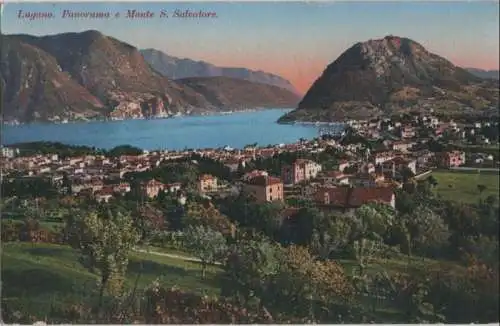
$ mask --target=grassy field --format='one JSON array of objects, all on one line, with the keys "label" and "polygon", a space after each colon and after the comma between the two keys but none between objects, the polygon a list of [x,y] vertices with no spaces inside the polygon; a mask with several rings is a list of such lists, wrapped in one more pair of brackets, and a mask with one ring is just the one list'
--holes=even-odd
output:
[{"label": "grassy field", "polygon": [[[4,243],[2,250],[2,301],[6,303],[11,307],[15,307],[21,311],[28,311],[37,316],[43,317],[50,310],[52,305],[57,306],[78,302],[89,293],[88,289],[95,285],[97,277],[89,272],[80,265],[77,253],[72,249],[66,246],[44,244],[16,243]],[[163,284],[197,292],[218,295],[221,282],[217,267],[211,267],[207,270],[206,279],[202,280],[199,264],[177,259],[142,253],[138,253],[131,256],[127,284],[132,287],[139,273],[139,287],[144,288],[157,279]]]},{"label": "grassy field", "polygon": [[[97,276],[89,272],[80,265],[77,253],[67,246],[44,244],[18,243],[4,243],[2,250],[2,304],[6,304],[12,309],[30,313],[40,318],[46,316],[50,311],[52,307],[60,307],[80,302],[89,295],[97,280]],[[130,262],[127,282],[128,288],[132,287],[139,273],[139,288],[143,289],[157,279],[166,286],[176,286],[182,289],[207,294],[219,295],[222,278],[219,268],[212,266],[207,270],[207,276],[205,280],[201,279],[200,265],[180,259],[166,257],[141,252],[132,254]],[[398,272],[407,273],[416,270],[450,267],[455,264],[420,258],[408,258],[403,256],[398,259],[384,259],[372,262],[369,267],[369,273],[374,273],[386,270],[389,274]],[[384,304],[376,308],[381,318],[398,322],[404,322],[405,315]],[[348,274],[356,273],[357,269],[356,262],[349,260],[340,260],[339,262],[345,269]],[[179,251],[168,253],[186,254]],[[373,304],[367,301],[367,305]]]},{"label": "grassy field", "polygon": [[[485,198],[490,195],[499,196],[499,177],[498,173],[492,172],[483,172],[479,173],[472,171],[433,171],[432,176],[437,180],[438,184],[436,188],[437,193],[445,199],[454,200],[466,203],[477,203],[480,197]],[[480,195],[477,186],[480,184],[486,186],[486,190]]]}]

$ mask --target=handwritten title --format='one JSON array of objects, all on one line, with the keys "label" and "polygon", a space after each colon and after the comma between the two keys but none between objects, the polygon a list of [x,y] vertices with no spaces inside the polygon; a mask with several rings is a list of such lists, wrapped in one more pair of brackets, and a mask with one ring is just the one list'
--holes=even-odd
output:
[{"label": "handwritten title", "polygon": [[110,12],[74,11],[65,9],[60,11],[58,14],[50,11],[44,12],[33,12],[21,10],[17,11],[17,18],[23,20],[27,20],[31,21],[35,20],[54,19],[58,17],[65,19],[116,19],[122,17],[128,19],[146,19],[159,18],[163,19],[170,18],[217,18],[217,13],[212,11],[196,10],[183,10],[177,9],[172,11],[162,10],[155,12],[149,10],[143,11],[135,10],[127,10],[124,12]]}]

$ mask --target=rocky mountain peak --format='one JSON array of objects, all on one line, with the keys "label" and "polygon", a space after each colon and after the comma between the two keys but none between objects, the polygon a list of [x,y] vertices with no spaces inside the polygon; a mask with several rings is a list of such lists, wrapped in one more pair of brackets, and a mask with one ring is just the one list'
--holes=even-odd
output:
[{"label": "rocky mountain peak", "polygon": [[[373,39],[355,44],[343,53],[329,65],[308,91],[297,109],[286,116],[280,121],[308,119],[312,119],[311,111],[321,119],[331,120],[349,116],[367,116],[378,115],[388,111],[416,107],[420,104],[428,107],[437,102],[436,108],[444,108],[451,107],[455,110],[470,110],[498,105],[498,94],[484,90],[485,85],[481,85],[482,80],[440,56],[427,51],[422,45],[408,38],[390,35],[380,39]],[[479,90],[481,96],[475,96]]]}]

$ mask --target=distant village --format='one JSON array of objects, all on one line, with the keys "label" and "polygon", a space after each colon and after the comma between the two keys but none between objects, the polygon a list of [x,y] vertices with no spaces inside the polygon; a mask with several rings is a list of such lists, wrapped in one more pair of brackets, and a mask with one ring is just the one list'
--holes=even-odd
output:
[{"label": "distant village", "polygon": [[[222,180],[215,175],[201,174],[197,180],[196,191],[204,197],[235,195],[242,193],[250,194],[259,203],[278,201],[283,202],[296,198],[310,200],[323,209],[347,212],[370,202],[380,202],[395,207],[395,191],[411,178],[423,178],[436,168],[447,169],[481,165],[486,162],[493,168],[498,168],[498,157],[480,152],[471,153],[466,150],[437,150],[430,148],[429,143],[443,142],[466,145],[472,142],[479,146],[497,145],[498,135],[493,139],[484,133],[485,128],[498,128],[498,122],[459,123],[452,120],[442,121],[433,115],[416,115],[404,118],[383,118],[366,121],[348,121],[346,130],[339,135],[331,136],[326,129],[322,131],[322,135],[315,140],[301,140],[292,144],[283,144],[265,147],[247,146],[242,149],[228,148],[176,151],[145,151],[140,155],[125,155],[113,158],[97,155],[61,158],[57,154],[22,157],[16,148],[2,147],[2,183],[13,179],[43,178],[62,188],[64,177],[70,180],[70,189],[60,189],[74,196],[92,198],[99,202],[108,202],[131,191],[133,186],[123,178],[127,173],[149,171],[180,159],[189,159],[193,154],[222,163],[230,171],[235,173],[257,159],[271,158],[283,153],[320,153],[331,149],[343,155],[334,167],[326,167],[312,159],[299,158],[290,164],[283,165],[279,175],[263,170],[247,170],[234,180]],[[165,184],[153,178],[141,182],[138,189],[145,198],[155,198],[162,192],[174,194],[182,205],[187,201],[183,183]],[[370,148],[365,143],[353,141],[347,144],[342,140],[354,134],[377,145]],[[196,160],[191,160],[191,164],[197,164]]]}]

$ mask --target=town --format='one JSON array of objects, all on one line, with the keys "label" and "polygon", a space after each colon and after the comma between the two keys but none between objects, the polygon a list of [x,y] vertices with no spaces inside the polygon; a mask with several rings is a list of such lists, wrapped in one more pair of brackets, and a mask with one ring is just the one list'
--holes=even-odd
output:
[{"label": "town", "polygon": [[[196,157],[211,161],[220,166],[218,176],[207,173],[200,174],[193,185],[183,184],[180,179],[169,184],[153,178],[143,180],[135,189],[148,199],[156,198],[160,192],[175,193],[184,203],[187,189],[196,189],[197,193],[207,198],[245,193],[252,195],[257,202],[293,202],[299,199],[311,200],[326,209],[345,210],[356,208],[370,202],[382,202],[394,207],[394,189],[400,188],[411,179],[425,178],[434,169],[457,169],[464,168],[494,170],[499,168],[498,154],[494,151],[480,152],[467,150],[467,145],[473,144],[480,148],[498,146],[498,122],[457,123],[452,120],[440,121],[438,117],[406,114],[398,117],[365,121],[346,121],[347,128],[341,135],[331,136],[326,129],[320,129],[321,136],[313,140],[302,140],[296,143],[262,147],[249,145],[242,149],[225,148],[176,151],[145,151],[137,155],[122,155],[115,157],[96,155],[61,157],[56,153],[30,156],[18,156],[19,149],[2,147],[2,184],[16,180],[45,179],[58,188],[60,192],[107,202],[118,196],[122,196],[131,191],[133,186],[126,176],[159,169],[167,163],[184,162],[197,165]],[[265,166],[265,161],[278,160],[279,168],[270,170],[256,168]],[[279,161],[284,154],[293,154],[294,159],[283,162]],[[63,189],[63,179],[68,180]],[[454,149],[450,144],[457,144]]]},{"label": "town", "polygon": [[[103,300],[111,300],[117,304],[147,298],[165,312],[135,311],[125,307],[119,315],[150,323],[197,321],[206,322],[304,322],[308,320],[357,322],[372,321],[443,321],[493,320],[499,293],[494,286],[498,257],[498,122],[484,121],[464,122],[424,114],[403,114],[366,121],[347,121],[343,130],[321,126],[315,139],[301,139],[295,143],[263,146],[249,144],[240,150],[226,146],[222,148],[148,151],[124,144],[108,150],[46,142],[24,143],[1,148],[3,278],[9,280],[3,294],[15,298],[24,307],[26,288],[35,289],[42,285],[28,285],[57,271],[59,280],[75,282],[63,290],[69,301],[60,306],[54,306],[53,282],[46,282],[44,292],[31,295],[38,308],[17,308],[14,303],[2,302],[5,319],[19,321],[38,320],[47,314],[66,321],[123,321],[122,317],[102,315],[109,312]],[[296,300],[297,306],[282,316],[283,306],[273,298],[279,293],[285,301]],[[91,305],[93,313],[66,310],[69,303]],[[88,292],[91,288],[100,293],[84,302],[78,291]],[[215,293],[226,303],[198,296],[198,292]],[[251,317],[232,305],[249,307],[258,315]],[[429,289],[429,295],[412,300],[420,287]],[[253,308],[255,297],[248,292],[254,290],[264,308]],[[430,303],[431,311],[423,314],[416,306]],[[210,313],[202,317],[194,317],[208,303]],[[172,307],[183,306],[189,300],[188,309],[171,313]],[[474,297],[465,286],[482,287]],[[396,310],[389,316],[382,312],[388,304]],[[464,301],[474,307],[467,311],[459,309]],[[26,275],[33,275],[33,268],[37,268],[33,281],[26,281]],[[130,290],[131,282],[145,290]],[[332,306],[332,312],[320,309],[320,305]],[[354,313],[344,313],[345,309],[354,309]],[[411,279],[415,286],[404,285]],[[301,294],[287,294],[291,289]]]}]

